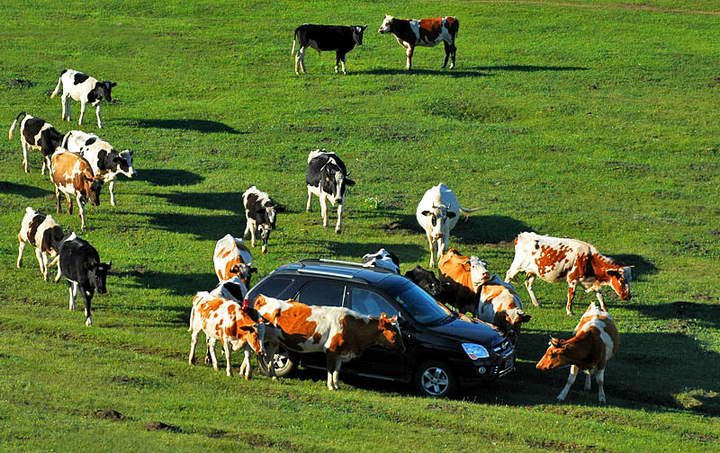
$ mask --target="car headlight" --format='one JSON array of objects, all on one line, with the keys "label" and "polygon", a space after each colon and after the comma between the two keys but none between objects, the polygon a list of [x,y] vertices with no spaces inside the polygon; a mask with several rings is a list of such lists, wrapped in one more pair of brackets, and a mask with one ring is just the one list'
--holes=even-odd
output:
[{"label": "car headlight", "polygon": [[474,360],[482,358],[488,358],[490,355],[487,349],[480,345],[472,343],[463,343],[462,347],[465,352],[471,360]]}]

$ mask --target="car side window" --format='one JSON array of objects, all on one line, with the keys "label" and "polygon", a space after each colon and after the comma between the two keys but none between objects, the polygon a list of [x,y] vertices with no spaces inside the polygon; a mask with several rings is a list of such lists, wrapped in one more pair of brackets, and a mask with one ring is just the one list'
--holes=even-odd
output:
[{"label": "car side window", "polygon": [[297,295],[296,300],[308,305],[337,306],[344,306],[345,296],[345,285],[341,283],[329,281],[323,281],[315,280],[309,282],[301,288]]},{"label": "car side window", "polygon": [[293,283],[294,279],[292,278],[279,277],[277,278],[272,278],[268,279],[259,287],[254,291],[252,291],[258,295],[261,294],[268,297],[279,298],[286,289]]},{"label": "car side window", "polygon": [[398,310],[394,307],[382,296],[376,292],[356,287],[351,287],[351,293],[352,309],[364,315],[375,316],[379,317],[382,313],[386,313],[389,318],[398,314]]}]

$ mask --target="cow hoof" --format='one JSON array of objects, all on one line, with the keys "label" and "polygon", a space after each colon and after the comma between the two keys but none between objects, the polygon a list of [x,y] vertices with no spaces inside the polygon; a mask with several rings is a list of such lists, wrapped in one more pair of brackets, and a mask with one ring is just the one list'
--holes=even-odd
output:
[{"label": "cow hoof", "polygon": [[275,376],[274,376],[270,379],[273,381],[278,381],[278,378]]},{"label": "cow hoof", "polygon": [[342,232],[342,230],[337,229],[335,230],[336,234],[341,234]]},{"label": "cow hoof", "polygon": [[569,310],[566,310],[567,317],[568,316],[574,316],[574,315],[573,311]]}]

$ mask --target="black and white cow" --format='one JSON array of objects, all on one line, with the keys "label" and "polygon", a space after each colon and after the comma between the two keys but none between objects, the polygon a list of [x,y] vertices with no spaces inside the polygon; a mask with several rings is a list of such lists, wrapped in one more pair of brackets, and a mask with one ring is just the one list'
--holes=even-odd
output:
[{"label": "black and white cow", "polygon": [[49,215],[35,211],[32,207],[27,207],[21,224],[21,228],[18,234],[19,247],[18,248],[18,258],[16,264],[19,269],[22,265],[22,258],[25,247],[28,242],[35,248],[35,252],[43,279],[48,281],[48,255],[53,256],[57,255],[59,241],[65,236],[62,227],[57,224],[53,218]]},{"label": "black and white cow", "polygon": [[[248,290],[242,279],[237,276],[233,276],[232,278],[221,282],[211,291],[209,293],[214,296],[231,300],[243,304]],[[247,309],[246,305],[243,309]]]},{"label": "black and white cow", "polygon": [[78,125],[82,125],[83,116],[85,112],[86,104],[89,103],[96,108],[97,123],[99,128],[103,127],[100,115],[100,104],[102,100],[112,102],[111,92],[112,88],[118,84],[108,81],[101,82],[96,79],[85,74],[71,69],[65,69],[60,74],[58,83],[50,97],[53,98],[57,95],[62,84],[63,93],[61,98],[62,112],[62,119],[71,121],[70,107],[71,99],[81,103],[81,108]]},{"label": "black and white cow", "polygon": [[267,253],[267,245],[270,233],[276,226],[276,214],[277,204],[269,197],[267,193],[261,191],[254,186],[251,186],[244,192],[242,197],[245,210],[246,220],[246,226],[243,237],[246,238],[250,233],[252,246],[256,247],[256,231],[259,230],[262,241],[262,252]]},{"label": "black and white cow", "polygon": [[340,234],[342,230],[342,215],[346,187],[355,185],[354,181],[349,178],[345,164],[334,152],[328,152],[324,149],[319,149],[309,153],[308,160],[308,168],[306,172],[306,181],[308,192],[306,211],[311,211],[311,202],[313,194],[319,197],[324,228],[328,226],[327,200],[329,200],[334,207],[337,203],[337,214],[338,218],[335,231]]},{"label": "black and white cow", "polygon": [[59,282],[61,276],[65,276],[68,282],[70,296],[69,303],[69,310],[73,310],[75,306],[75,298],[79,290],[84,300],[85,306],[86,326],[92,326],[91,301],[96,290],[100,294],[106,293],[106,276],[111,267],[111,263],[102,263],[96,249],[86,241],[72,233],[60,241],[57,258],[50,265],[58,264],[58,272],[54,281]]},{"label": "black and white cow", "polygon": [[110,203],[115,207],[114,186],[115,180],[118,174],[122,174],[132,179],[137,175],[133,165],[133,150],[118,151],[108,142],[95,135],[76,130],[72,130],[65,135],[62,142],[62,147],[73,153],[77,154],[84,158],[91,166],[94,174],[105,182],[109,182]]},{"label": "black and white cow", "polygon": [[299,76],[299,69],[306,73],[304,59],[306,50],[309,46],[315,49],[320,53],[322,51],[336,51],[336,61],[334,69],[337,74],[338,70],[338,65],[342,63],[342,70],[343,74],[347,74],[346,69],[346,54],[355,47],[355,45],[361,46],[363,38],[364,30],[368,27],[359,25],[349,26],[303,24],[295,29],[292,49],[291,54],[295,53],[295,48],[296,40],[299,44],[299,49],[295,58],[295,71]]},{"label": "black and white cow", "polygon": [[393,272],[399,275],[400,271],[399,264],[400,266],[399,258],[394,254],[382,248],[375,253],[371,254],[366,254],[361,258],[365,267],[379,267]]},{"label": "black and white cow", "polygon": [[41,150],[43,163],[41,173],[44,174],[46,167],[50,169],[50,157],[55,151],[57,147],[61,145],[63,137],[61,133],[55,129],[52,125],[44,120],[28,115],[24,112],[20,112],[17,116],[15,120],[12,124],[9,131],[9,140],[12,140],[14,131],[20,118],[24,116],[23,120],[20,123],[20,139],[23,152],[23,163],[25,172],[29,174],[28,155],[28,148]]}]

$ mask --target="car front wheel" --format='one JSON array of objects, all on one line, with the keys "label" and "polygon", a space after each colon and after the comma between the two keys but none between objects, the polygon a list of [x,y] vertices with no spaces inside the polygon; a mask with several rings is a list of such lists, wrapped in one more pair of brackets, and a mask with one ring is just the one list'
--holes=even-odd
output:
[{"label": "car front wheel", "polygon": [[421,393],[425,396],[440,398],[447,397],[453,394],[456,389],[456,380],[453,372],[448,365],[442,362],[434,361],[429,361],[422,364],[417,370],[415,380],[416,386]]},{"label": "car front wheel", "polygon": [[[297,362],[294,356],[284,347],[280,346],[274,356],[274,368],[275,376],[282,378],[290,376],[296,367]],[[269,364],[267,358],[263,356],[257,356],[262,370],[265,375],[269,376]]]}]

